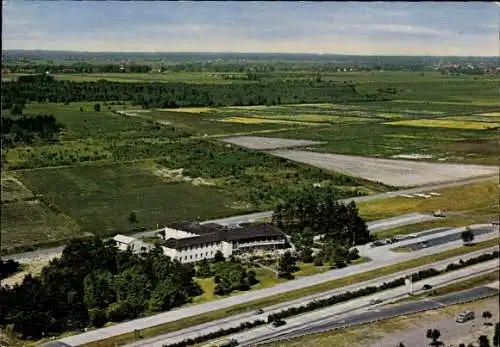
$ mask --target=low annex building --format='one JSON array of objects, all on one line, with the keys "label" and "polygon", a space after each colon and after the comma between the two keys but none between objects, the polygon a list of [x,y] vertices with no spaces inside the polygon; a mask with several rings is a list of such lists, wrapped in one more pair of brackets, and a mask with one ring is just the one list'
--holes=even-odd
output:
[{"label": "low annex building", "polygon": [[135,253],[139,253],[144,251],[148,251],[155,247],[154,245],[144,242],[135,238],[119,234],[118,234],[113,237],[113,239],[116,243],[118,249],[124,251],[128,249],[132,250]]},{"label": "low annex building", "polygon": [[273,250],[284,248],[286,241],[285,234],[278,228],[270,224],[246,225],[235,227],[228,227],[219,225],[214,223],[202,224],[191,222],[182,222],[168,226],[163,231],[157,234],[164,240],[162,247],[164,254],[183,263],[194,262],[204,259],[212,259],[215,255],[217,251],[221,251],[224,256],[228,257],[236,253],[250,252],[256,250]]}]

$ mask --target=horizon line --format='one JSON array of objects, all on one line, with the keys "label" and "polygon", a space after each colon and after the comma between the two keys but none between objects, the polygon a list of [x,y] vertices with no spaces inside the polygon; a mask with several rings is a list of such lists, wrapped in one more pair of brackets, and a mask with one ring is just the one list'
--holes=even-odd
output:
[{"label": "horizon line", "polygon": [[66,50],[20,49],[12,48],[14,49],[2,49],[2,55],[7,52],[17,51],[22,52],[42,52],[65,53],[86,53],[109,54],[237,54],[260,55],[298,55],[331,56],[351,56],[374,57],[451,57],[474,58],[500,58],[500,55],[421,55],[395,54],[382,54],[378,55],[370,54],[362,54],[319,52],[249,52],[227,51],[96,51],[74,50]]}]

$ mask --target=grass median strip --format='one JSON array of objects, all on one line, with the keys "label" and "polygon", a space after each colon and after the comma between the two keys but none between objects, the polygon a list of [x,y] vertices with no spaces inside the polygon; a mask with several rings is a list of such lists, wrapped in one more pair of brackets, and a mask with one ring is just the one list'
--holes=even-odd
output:
[{"label": "grass median strip", "polygon": [[[141,330],[140,335],[144,338],[149,338],[186,328],[192,326],[224,318],[249,311],[255,309],[273,305],[292,300],[305,296],[315,294],[368,280],[439,261],[452,257],[473,252],[482,249],[498,245],[500,238],[490,239],[468,247],[462,247],[387,266],[374,270],[365,272],[288,292],[267,297],[242,304],[191,317]],[[128,333],[83,345],[86,347],[97,347],[118,346],[127,343],[136,339],[135,332]]]}]

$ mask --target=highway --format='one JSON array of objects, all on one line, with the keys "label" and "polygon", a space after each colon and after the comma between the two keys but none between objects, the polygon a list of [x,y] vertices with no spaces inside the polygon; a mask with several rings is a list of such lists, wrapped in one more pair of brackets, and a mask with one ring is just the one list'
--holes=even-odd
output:
[{"label": "highway", "polygon": [[[390,306],[388,307],[379,307],[375,309],[361,309],[352,313],[328,318],[314,323],[304,328],[299,328],[289,332],[276,332],[269,338],[264,336],[243,340],[244,336],[240,337],[241,341],[240,346],[253,346],[259,343],[281,340],[287,340],[314,333],[324,332],[330,330],[344,328],[356,325],[369,323],[430,310],[440,309],[447,306],[476,300],[500,294],[499,293],[497,283],[496,288],[491,286],[483,286],[460,292],[452,293],[430,299],[422,299]],[[236,338],[240,336],[233,336]]]},{"label": "highway", "polygon": [[[306,297],[266,309],[263,315],[252,312],[219,320],[185,329],[153,338],[128,344],[129,347],[159,347],[181,341],[187,338],[192,338],[219,330],[237,326],[244,322],[253,321],[259,319],[266,321],[269,313],[275,313],[291,307],[295,307],[307,304],[315,299],[325,298],[342,293],[381,284],[414,272],[415,270],[400,273],[342,288],[318,295]],[[381,299],[385,302],[406,296],[408,289],[403,286],[349,301],[287,319],[288,325],[277,329],[269,325],[264,326],[230,336],[242,342],[250,341],[255,343],[255,339],[267,338],[267,335],[272,335],[286,331],[304,327],[317,321],[321,322],[333,315],[346,314],[370,306],[369,301],[375,297]],[[498,267],[498,259],[493,260],[424,280],[414,284],[414,293],[420,292],[423,284],[430,284],[436,287],[447,284],[486,272],[490,272]],[[441,269],[446,267],[446,263],[441,262],[432,267]]]},{"label": "highway", "polygon": [[[451,248],[462,246],[461,240],[409,253],[394,253],[385,246],[373,248],[362,246],[360,254],[371,257],[372,261],[339,269],[335,269],[316,275],[299,278],[291,281],[279,284],[273,287],[252,291],[226,298],[194,306],[186,307],[131,321],[118,324],[111,326],[64,338],[62,341],[71,345],[78,345],[130,332],[136,329],[142,329],[209,312],[256,300],[265,297],[284,293],[294,290],[326,282],[359,273],[369,271],[389,265],[431,254],[435,254]],[[479,238],[486,239],[498,236],[491,233],[484,235]],[[463,257],[463,258],[484,253],[486,249]],[[458,228],[451,231],[460,232],[462,228]],[[490,251],[497,249],[499,247],[492,247]],[[454,260],[448,259],[446,264]],[[434,236],[429,234],[428,239]],[[477,227],[484,227],[484,224]]]},{"label": "highway", "polygon": [[[345,203],[352,201],[356,202],[377,200],[397,197],[401,195],[427,192],[431,192],[435,190],[446,188],[487,181],[491,180],[499,177],[493,176],[478,177],[469,179],[450,182],[394,191],[371,195],[338,200]],[[260,212],[218,219],[203,222],[202,224],[211,223],[216,223],[224,225],[247,223],[258,221],[264,218],[272,217],[273,211]],[[8,255],[1,257],[6,260],[11,259],[16,260],[22,263],[34,258],[41,256],[53,255],[56,256],[61,253],[64,247],[55,247],[53,248],[42,249],[34,251]],[[129,236],[138,238],[146,236],[152,236],[163,229],[160,229],[133,234]],[[391,219],[390,223],[391,227],[402,226]],[[409,215],[404,216],[408,217]]]}]

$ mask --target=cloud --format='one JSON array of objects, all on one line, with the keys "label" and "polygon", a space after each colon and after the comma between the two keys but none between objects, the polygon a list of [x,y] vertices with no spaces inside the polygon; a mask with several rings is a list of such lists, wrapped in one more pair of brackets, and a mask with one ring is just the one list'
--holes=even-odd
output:
[{"label": "cloud", "polygon": [[465,55],[496,55],[498,38],[497,13],[491,3],[396,3],[312,2],[120,2],[113,1],[90,2],[4,1],[3,49],[33,49],[111,51],[213,51],[270,52],[313,52],[363,54],[408,54],[441,55],[445,53]]}]

